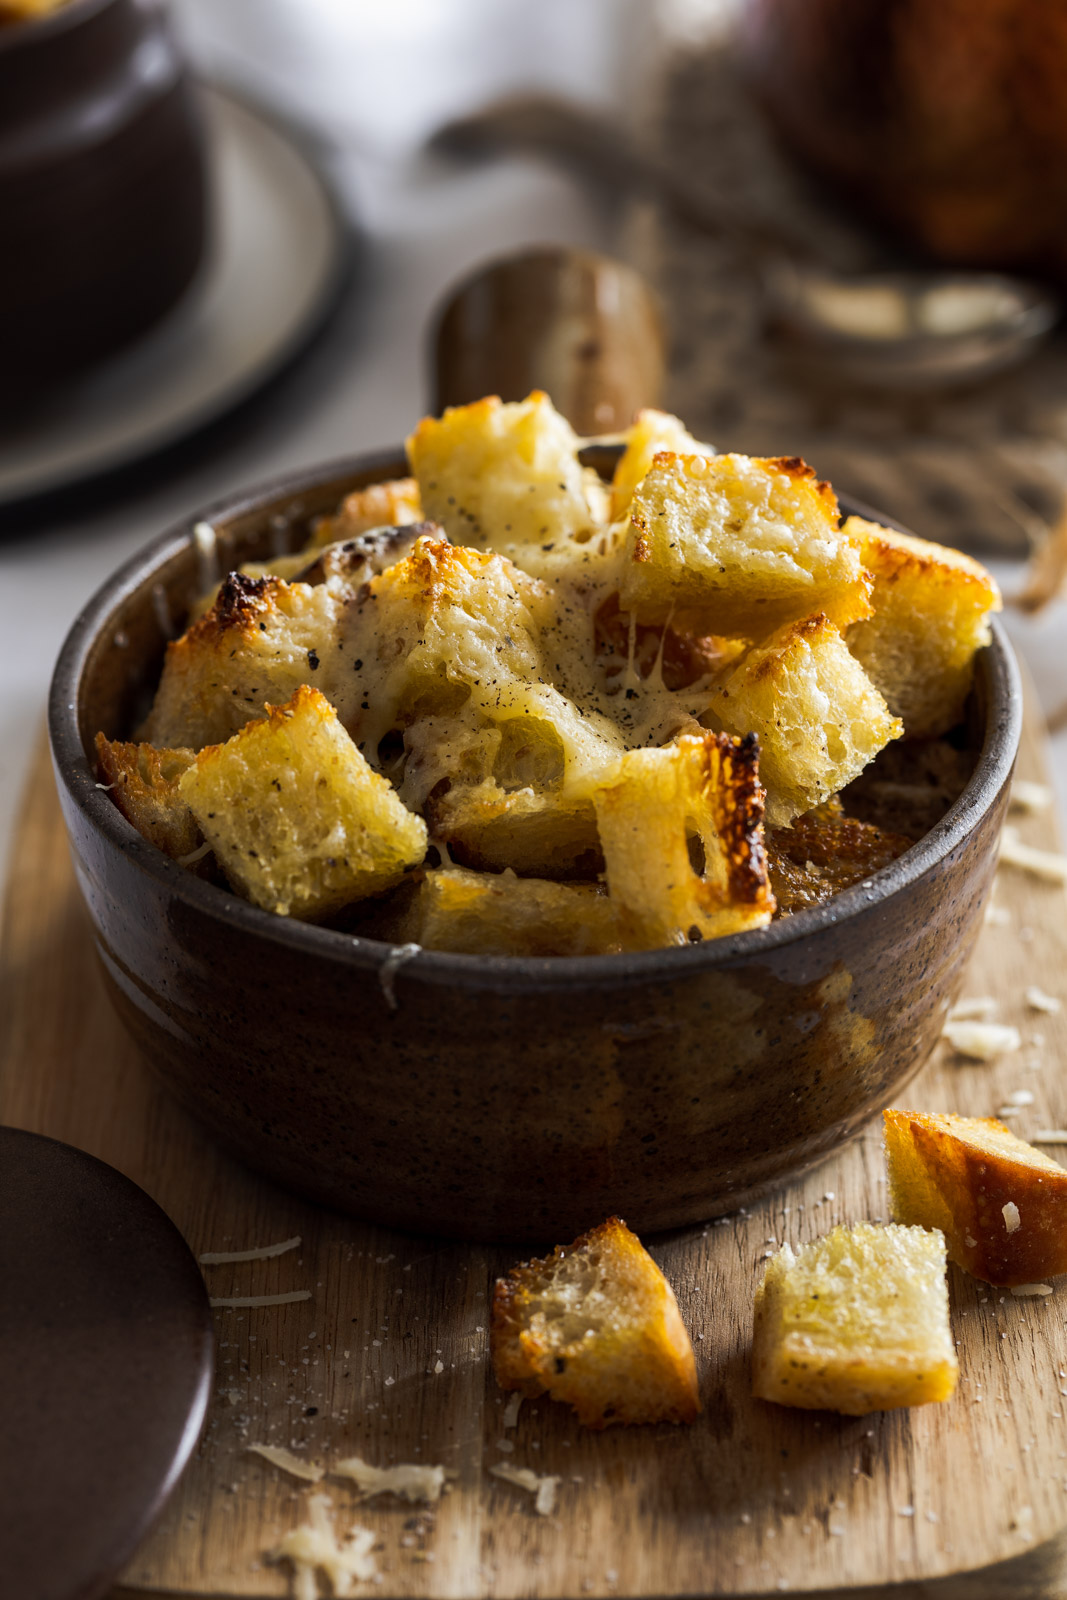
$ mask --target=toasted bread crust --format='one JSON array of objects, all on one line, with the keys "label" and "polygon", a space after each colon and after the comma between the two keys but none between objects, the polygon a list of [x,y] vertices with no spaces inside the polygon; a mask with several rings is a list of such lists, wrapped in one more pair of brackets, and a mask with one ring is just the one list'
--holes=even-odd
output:
[{"label": "toasted bread crust", "polygon": [[544,1392],[571,1405],[583,1425],[598,1430],[609,1426],[660,1422],[691,1423],[701,1411],[692,1348],[672,1290],[635,1235],[615,1216],[565,1246],[557,1246],[550,1257],[521,1263],[495,1284],[490,1343],[494,1370],[501,1387],[533,1397]]},{"label": "toasted bread crust", "polygon": [[998,1119],[890,1110],[883,1113],[891,1207],[895,1219],[944,1231],[951,1259],[975,1277],[1000,1287],[1030,1283],[1067,1272],[1067,1170],[1016,1136]]}]

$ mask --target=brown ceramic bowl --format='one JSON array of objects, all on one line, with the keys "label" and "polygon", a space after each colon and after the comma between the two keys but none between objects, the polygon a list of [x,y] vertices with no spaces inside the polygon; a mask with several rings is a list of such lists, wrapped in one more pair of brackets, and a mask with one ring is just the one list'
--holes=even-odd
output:
[{"label": "brown ceramic bowl", "polygon": [[164,7],[156,0],[73,0],[44,17],[0,25],[0,352],[0,405],[23,406],[28,392],[43,391],[127,345],[160,320],[190,285],[203,252],[206,208],[205,162],[199,110]]},{"label": "brown ceramic bowl", "polygon": [[999,627],[980,661],[975,696],[977,768],[961,798],[927,836],[892,865],[825,904],[756,931],[702,945],[630,955],[558,959],[485,958],[421,951],[393,971],[388,945],[272,916],[184,871],[141,838],[97,786],[90,753],[96,730],[127,737],[157,680],[168,629],[206,580],[191,532],[196,521],[215,527],[227,567],[302,542],[302,523],[361,485],[406,471],[401,456],[376,456],[328,466],[222,501],[171,530],[109,580],[73,625],[56,668],[50,699],[50,735],[74,861],[112,998],[126,1027],[181,1101],[251,1165],[321,1201],[405,1229],[484,1239],[558,1241],[618,1210],[640,1231],[664,1229],[725,1213],[827,1156],[900,1092],[931,1051],[981,925],[1020,728],[1020,690],[1011,652]]}]

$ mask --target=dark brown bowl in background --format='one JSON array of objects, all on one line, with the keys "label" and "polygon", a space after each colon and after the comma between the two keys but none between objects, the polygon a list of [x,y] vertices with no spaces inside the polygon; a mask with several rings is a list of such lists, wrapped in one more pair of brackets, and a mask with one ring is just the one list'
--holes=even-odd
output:
[{"label": "dark brown bowl in background", "polygon": [[97,785],[90,755],[96,730],[127,737],[152,693],[165,648],[167,615],[178,623],[206,579],[191,529],[204,520],[216,530],[225,568],[302,541],[306,518],[333,508],[349,490],[406,470],[401,456],[365,457],[297,475],[214,505],[166,533],[106,584],[74,623],[55,670],[49,709],[51,740],[71,849],[110,992],[124,1024],[181,1101],[250,1164],[316,1199],[388,1224],[430,1233],[550,1243],[619,1211],[640,1231],[665,1229],[729,1211],[828,1155],[897,1094],[930,1053],[982,923],[1020,728],[1021,695],[1012,655],[1000,627],[980,660],[975,693],[979,751],[972,781],[941,823],[894,864],[827,903],[760,930],[697,946],[631,955],[558,959],[483,958],[422,951],[396,965],[388,945],[269,915],[186,872],[139,837]]},{"label": "dark brown bowl in background", "polygon": [[203,137],[194,91],[159,0],[72,0],[48,16],[0,27],[0,407],[18,405],[26,393],[49,387],[122,349],[158,322],[191,284],[204,249],[206,194]]}]

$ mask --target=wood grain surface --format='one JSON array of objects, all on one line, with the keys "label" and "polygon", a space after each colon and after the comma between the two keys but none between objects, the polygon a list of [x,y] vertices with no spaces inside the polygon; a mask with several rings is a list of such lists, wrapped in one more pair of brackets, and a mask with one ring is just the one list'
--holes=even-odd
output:
[{"label": "wood grain surface", "polygon": [[[1067,1298],[1013,1299],[949,1269],[962,1381],[953,1402],[859,1419],[784,1410],[749,1398],[748,1367],[752,1295],[768,1251],[886,1211],[880,1129],[874,1124],[811,1176],[753,1211],[651,1241],[694,1338],[704,1410],[695,1426],[585,1432],[548,1400],[524,1404],[511,1431],[486,1358],[491,1281],[513,1255],[391,1233],[309,1205],[259,1179],[221,1151],[174,1104],[118,1028],[99,981],[89,931],[74,886],[50,771],[42,749],[30,785],[13,858],[0,958],[0,1118],[81,1145],[129,1174],[164,1206],[197,1252],[259,1246],[300,1234],[301,1248],[267,1261],[203,1268],[214,1296],[311,1291],[308,1301],[279,1308],[217,1310],[217,1386],[204,1438],[161,1521],[129,1567],[125,1583],[139,1595],[284,1596],[290,1579],[268,1556],[283,1531],[301,1520],[310,1489],[247,1451],[254,1442],[280,1443],[310,1461],[440,1462],[453,1474],[451,1491],[430,1511],[385,1498],[361,1504],[351,1484],[326,1479],[340,1526],[358,1522],[377,1533],[380,1583],[358,1587],[385,1596],[539,1597],[768,1594],[779,1590],[945,1596],[960,1600],[1067,1593],[1061,1534],[1067,1526]],[[1067,1124],[1067,1014],[1039,1016],[1023,1000],[1028,984],[1067,997],[1065,892],[1005,866],[964,993],[997,996],[999,1019],[1021,1027],[1024,1049],[991,1065],[965,1063],[942,1046],[902,1102],[912,1108],[992,1115],[1019,1089],[1034,1095],[1012,1124],[1021,1135]],[[501,1461],[561,1477],[556,1513],[537,1517],[530,1496],[487,1473]],[[1054,847],[1054,826],[1050,814],[1017,820],[1024,839]],[[1030,722],[1019,770],[1043,779],[1040,734]]]}]

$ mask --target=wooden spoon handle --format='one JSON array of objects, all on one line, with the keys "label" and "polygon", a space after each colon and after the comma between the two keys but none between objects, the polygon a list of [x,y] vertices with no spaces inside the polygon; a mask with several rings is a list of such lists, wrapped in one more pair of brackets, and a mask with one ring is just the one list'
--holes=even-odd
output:
[{"label": "wooden spoon handle", "polygon": [[661,317],[652,290],[635,270],[604,255],[564,248],[544,248],[497,260],[468,278],[447,299],[432,336],[436,411],[496,393],[504,400],[520,400],[533,389],[544,389],[581,436],[615,431],[627,427],[638,409],[658,404],[666,368]]}]

